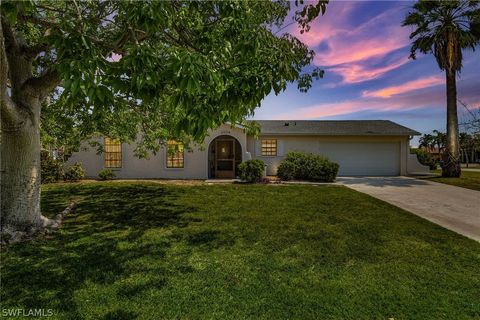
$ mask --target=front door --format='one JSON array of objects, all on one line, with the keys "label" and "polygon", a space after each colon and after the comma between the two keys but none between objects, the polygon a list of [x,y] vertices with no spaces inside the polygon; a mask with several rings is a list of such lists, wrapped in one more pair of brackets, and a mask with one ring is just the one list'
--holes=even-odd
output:
[{"label": "front door", "polygon": [[215,178],[229,178],[233,179],[235,176],[235,156],[234,139],[222,139],[220,140],[216,140],[215,153]]}]

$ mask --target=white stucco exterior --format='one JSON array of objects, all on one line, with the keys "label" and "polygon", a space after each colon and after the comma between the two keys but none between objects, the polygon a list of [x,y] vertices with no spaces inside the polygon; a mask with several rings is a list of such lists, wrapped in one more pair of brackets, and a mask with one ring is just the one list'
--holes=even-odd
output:
[{"label": "white stucco exterior", "polygon": [[[224,124],[217,129],[212,130],[202,145],[194,145],[191,151],[184,150],[184,168],[167,168],[166,163],[167,152],[164,147],[155,155],[151,155],[149,159],[140,159],[134,156],[134,145],[122,143],[122,167],[113,169],[117,178],[136,179],[209,179],[209,145],[216,138],[220,136],[229,136],[235,138],[241,145],[241,160],[258,159],[264,161],[267,166],[267,175],[275,175],[279,164],[288,151],[300,151],[316,153],[326,156],[340,165],[339,176],[387,176],[406,175],[410,171],[418,171],[418,164],[409,155],[409,136],[326,136],[304,135],[261,135],[257,138],[247,135],[242,128]],[[80,152],[76,153],[69,159],[69,163],[80,162],[85,169],[87,177],[96,178],[100,170],[104,169],[104,155],[96,153],[96,149],[84,143]],[[277,156],[261,156],[261,139],[275,139],[277,143]],[[416,169],[409,170],[409,165]],[[104,141],[100,137],[99,142]]]},{"label": "white stucco exterior", "polygon": [[[117,178],[134,179],[208,179],[208,147],[211,141],[217,137],[223,135],[227,135],[235,138],[240,143],[242,150],[242,160],[249,159],[250,155],[247,152],[246,139],[247,137],[243,129],[227,125],[223,125],[211,132],[202,145],[193,145],[191,151],[185,150],[184,157],[184,168],[167,168],[166,163],[166,158],[167,154],[166,150],[163,146],[156,155],[152,155],[147,159],[140,159],[134,156],[135,145],[122,143],[122,168],[111,168],[115,173]],[[73,154],[67,162],[71,164],[77,162],[81,163],[85,170],[86,177],[94,178],[98,177],[98,172],[104,168],[104,158],[102,154],[96,154],[96,147],[92,147],[86,142],[82,144],[81,151]],[[102,142],[104,138],[98,138],[98,142]]]},{"label": "white stucco exterior", "polygon": [[[339,176],[386,176],[407,175],[407,159],[409,140],[408,136],[378,136],[372,137],[350,136],[260,136],[257,140],[249,136],[247,144],[252,151],[252,157],[264,161],[267,165],[267,175],[275,175],[278,166],[288,151],[299,151],[317,153],[326,156],[331,160],[340,164]],[[277,156],[261,156],[261,139],[277,139]]]}]

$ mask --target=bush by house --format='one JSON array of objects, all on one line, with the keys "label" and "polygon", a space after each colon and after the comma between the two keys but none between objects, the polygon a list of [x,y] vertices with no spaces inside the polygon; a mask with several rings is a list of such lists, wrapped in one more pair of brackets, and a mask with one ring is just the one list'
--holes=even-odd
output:
[{"label": "bush by house", "polygon": [[327,158],[318,154],[299,152],[289,152],[278,168],[277,175],[283,180],[305,180],[309,181],[332,182],[334,181],[338,173],[339,165],[331,161]]}]

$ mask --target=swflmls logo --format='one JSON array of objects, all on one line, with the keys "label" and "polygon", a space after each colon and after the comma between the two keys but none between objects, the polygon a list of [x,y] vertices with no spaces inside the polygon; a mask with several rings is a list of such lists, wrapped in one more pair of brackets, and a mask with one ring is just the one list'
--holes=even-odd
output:
[{"label": "swflmls logo", "polygon": [[1,314],[2,317],[50,317],[54,314],[52,309],[45,309],[41,308],[37,309],[27,309],[17,308],[7,309],[3,308]]}]

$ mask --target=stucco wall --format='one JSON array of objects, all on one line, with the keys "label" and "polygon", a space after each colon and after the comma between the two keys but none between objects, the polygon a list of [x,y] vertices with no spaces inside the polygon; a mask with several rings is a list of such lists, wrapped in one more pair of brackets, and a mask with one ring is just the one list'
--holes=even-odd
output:
[{"label": "stucco wall", "polygon": [[[242,128],[233,128],[228,125],[223,125],[211,132],[202,145],[196,145],[192,146],[192,151],[185,150],[184,157],[184,168],[166,168],[166,150],[162,147],[156,155],[150,155],[149,159],[140,159],[134,156],[135,145],[122,143],[122,168],[111,168],[115,173],[117,178],[155,178],[178,179],[208,179],[208,147],[211,141],[221,135],[230,135],[238,140],[242,148],[242,159],[248,159],[246,135]],[[68,163],[80,162],[86,171],[86,176],[92,178],[98,177],[98,172],[104,168],[104,158],[103,154],[96,154],[96,148],[90,147],[88,143],[83,143],[80,152],[73,154]],[[101,143],[103,142],[103,137],[96,140]]]},{"label": "stucco wall", "polygon": [[430,172],[429,166],[422,165],[418,160],[418,158],[416,154],[408,154],[408,159],[407,164],[408,174],[413,174],[411,175],[418,174],[423,174],[427,175],[431,173]]},{"label": "stucco wall", "polygon": [[[407,166],[408,137],[388,136],[369,137],[355,136],[276,136],[270,135],[268,136],[261,136],[257,139],[250,137],[247,140],[247,146],[252,153],[252,157],[264,161],[267,165],[267,175],[275,175],[277,170],[278,166],[288,151],[299,151],[325,154],[328,145],[339,146],[347,144],[356,145],[356,151],[349,155],[354,161],[356,156],[363,156],[372,155],[368,150],[377,146],[385,146],[383,154],[383,158],[395,161],[394,166],[398,168],[396,174],[405,175]],[[277,139],[277,156],[261,156],[261,139]],[[382,154],[373,154],[371,167],[374,168],[382,164]],[[398,155],[393,160],[388,153],[390,149]],[[363,147],[366,153],[362,154],[358,147]],[[342,174],[342,168],[339,173]],[[379,170],[380,174],[383,171]]]},{"label": "stucco wall", "polygon": [[[208,148],[212,140],[221,135],[229,135],[237,139],[241,145],[243,161],[253,158],[260,159],[266,163],[268,176],[276,174],[278,166],[288,151],[300,151],[324,154],[329,150],[334,152],[335,150],[352,146],[352,154],[347,154],[343,157],[353,161],[358,157],[360,161],[372,161],[365,168],[366,174],[388,162],[390,167],[394,166],[399,169],[393,174],[406,175],[407,171],[409,141],[407,136],[373,136],[368,137],[354,136],[261,136],[257,139],[246,135],[242,128],[233,128],[228,125],[223,125],[217,129],[212,131],[202,145],[196,145],[192,147],[192,151],[185,151],[184,160],[184,168],[166,168],[166,151],[163,147],[155,156],[151,155],[149,159],[140,159],[134,156],[134,145],[122,144],[122,168],[113,169],[118,178],[156,178],[179,179],[208,179]],[[103,154],[97,155],[95,148],[89,147],[86,143],[82,146],[87,149],[75,154],[69,159],[69,163],[81,162],[86,171],[87,177],[97,177],[99,171],[103,169],[104,159]],[[277,156],[261,156],[261,143],[261,139],[277,139]],[[384,150],[378,153],[373,150]],[[380,169],[378,174],[383,174]],[[104,141],[100,137],[99,142]],[[398,155],[394,158],[392,154]]]}]

